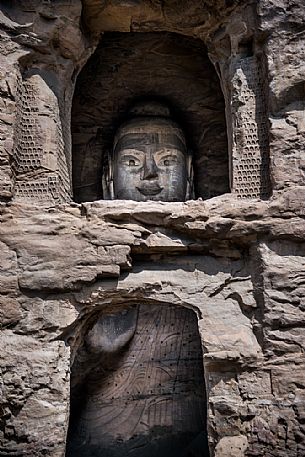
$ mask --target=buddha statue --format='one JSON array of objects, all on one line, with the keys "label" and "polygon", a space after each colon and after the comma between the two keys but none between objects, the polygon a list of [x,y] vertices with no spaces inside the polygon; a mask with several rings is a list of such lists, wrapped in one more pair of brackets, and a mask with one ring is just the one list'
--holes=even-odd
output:
[{"label": "buddha statue", "polygon": [[169,109],[164,105],[157,102],[143,103],[136,105],[130,112],[130,119],[120,126],[115,136],[112,154],[108,161],[108,170],[104,175],[103,186],[105,199],[115,199],[141,201],[184,201],[192,197],[192,171],[191,156],[188,152],[184,133],[177,123],[172,120]]}]

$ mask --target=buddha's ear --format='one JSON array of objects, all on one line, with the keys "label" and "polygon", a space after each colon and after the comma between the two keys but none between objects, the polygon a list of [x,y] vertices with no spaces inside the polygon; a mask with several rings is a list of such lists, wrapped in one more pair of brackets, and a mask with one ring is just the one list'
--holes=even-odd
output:
[{"label": "buddha's ear", "polygon": [[108,149],[105,153],[105,164],[103,168],[102,181],[103,195],[103,199],[106,200],[113,200],[114,198],[113,172],[113,158],[111,153]]},{"label": "buddha's ear", "polygon": [[194,199],[194,191],[193,172],[193,154],[192,150],[188,149],[187,154],[187,185],[186,196],[186,200]]}]

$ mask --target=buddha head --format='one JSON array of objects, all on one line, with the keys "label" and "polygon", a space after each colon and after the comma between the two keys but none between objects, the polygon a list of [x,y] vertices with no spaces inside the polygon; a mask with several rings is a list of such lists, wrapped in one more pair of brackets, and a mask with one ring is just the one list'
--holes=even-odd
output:
[{"label": "buddha head", "polygon": [[155,102],[137,104],[131,111],[129,120],[120,126],[115,136],[107,189],[111,187],[109,197],[116,199],[142,201],[184,201],[190,197],[192,184],[191,179],[191,158],[188,153],[184,134],[180,127],[171,119],[169,110],[165,105]]}]

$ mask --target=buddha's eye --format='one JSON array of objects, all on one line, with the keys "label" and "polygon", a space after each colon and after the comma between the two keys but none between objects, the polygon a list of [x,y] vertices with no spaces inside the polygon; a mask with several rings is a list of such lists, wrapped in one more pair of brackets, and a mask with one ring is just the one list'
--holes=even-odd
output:
[{"label": "buddha's eye", "polygon": [[176,164],[177,162],[177,157],[175,156],[168,156],[164,158],[161,161],[161,165],[166,166],[164,167],[168,167]]},{"label": "buddha's eye", "polygon": [[139,158],[135,156],[130,154],[125,154],[127,155],[122,156],[120,160],[120,161],[125,167],[129,167],[131,168],[140,166],[141,162]]}]

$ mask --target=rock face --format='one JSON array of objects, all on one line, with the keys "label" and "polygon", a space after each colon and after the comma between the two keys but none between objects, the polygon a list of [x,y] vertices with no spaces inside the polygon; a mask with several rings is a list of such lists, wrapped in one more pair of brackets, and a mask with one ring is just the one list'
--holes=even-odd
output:
[{"label": "rock face", "polygon": [[[2,338],[3,402],[5,425],[2,438],[4,452],[24,452],[28,455],[63,455],[69,415],[69,362],[73,364],[72,391],[83,383],[94,367],[97,374],[108,366],[98,351],[89,361],[82,348],[102,316],[119,312],[134,304],[145,305],[150,312],[159,307],[182,306],[196,312],[203,354],[203,363],[208,400],[208,437],[211,455],[226,455],[231,448],[231,455],[282,455],[289,450],[290,455],[300,456],[304,453],[302,427],[304,403],[303,314],[302,302],[303,240],[305,228],[303,204],[304,190],[299,187],[297,199],[294,190],[284,192],[268,203],[254,201],[250,204],[228,195],[203,202],[169,203],[99,202],[53,208],[37,208],[16,203],[2,209],[1,238],[4,245],[2,282],[3,322]],[[132,338],[135,329],[125,317],[125,338],[115,347],[116,333],[104,330],[101,350],[115,346],[113,357],[107,356],[112,363],[117,360],[116,351]],[[111,372],[124,383],[117,370]],[[107,346],[107,335],[111,335],[111,344]],[[160,388],[168,386],[163,378]],[[115,391],[115,381],[108,389]],[[52,427],[52,435],[44,433]]]},{"label": "rock face", "polygon": [[[81,429],[83,455],[94,457],[94,445],[125,455],[163,455],[183,440],[185,455],[217,457],[301,457],[305,455],[304,267],[305,263],[304,150],[304,9],[301,0],[219,1],[96,0],[44,2],[23,0],[1,3],[0,160],[1,187],[0,226],[1,378],[0,455],[31,457],[77,455],[75,432]],[[110,139],[112,124],[106,129],[107,118],[119,117],[120,106],[111,105],[113,87],[100,113],[100,125],[95,114],[90,121],[88,99],[82,111],[80,93],[77,89],[73,112],[73,135],[71,140],[71,118],[72,96],[79,71],[86,74],[91,67],[93,113],[98,112],[97,101],[103,92],[95,78],[119,62],[117,92],[126,104],[128,91],[136,96],[140,86],[139,76],[128,79],[129,69],[123,68],[127,52],[149,48],[149,59],[143,63],[143,82],[149,91],[155,79],[149,80],[149,61],[158,62],[158,50],[151,50],[164,38],[160,49],[171,49],[181,34],[181,52],[189,46],[198,58],[195,68],[206,65],[203,80],[217,73],[223,94],[210,92],[204,82],[204,92],[190,89],[200,83],[196,77],[177,88],[177,79],[167,80],[166,73],[156,80],[157,90],[186,92],[180,106],[192,127],[191,111],[206,113],[200,138],[200,114],[190,132],[198,145],[206,144],[204,164],[214,157],[212,136],[216,150],[227,134],[228,172],[221,175],[226,182],[202,181],[198,172],[196,187],[207,190],[203,198],[182,203],[117,201],[97,201],[73,203],[72,158],[75,170],[81,170],[81,159],[97,164],[103,159],[103,146],[86,148],[83,158],[76,147],[80,138],[101,128]],[[105,65],[96,58],[103,53],[103,35],[111,50]],[[213,132],[214,121],[225,119],[227,132]],[[102,442],[94,443],[93,437],[101,437],[98,422],[105,432]],[[91,55],[97,67],[84,66]],[[178,62],[189,62],[185,55]],[[99,176],[96,167],[91,176]]]}]

